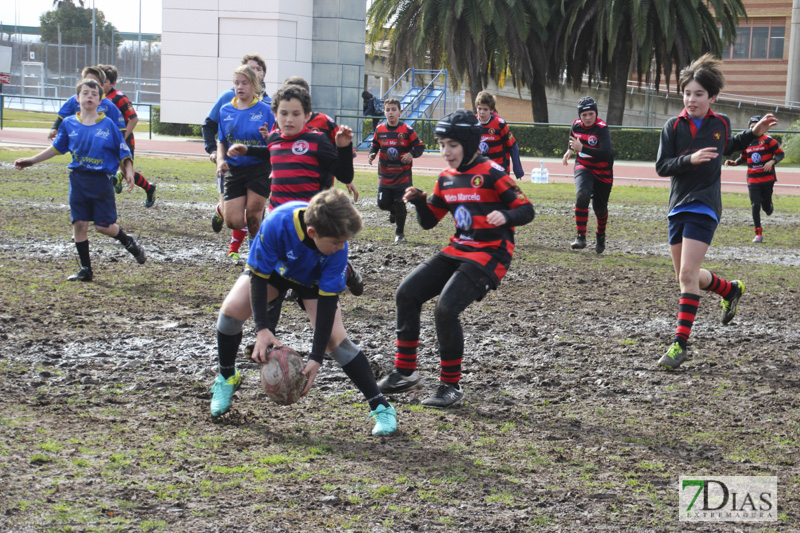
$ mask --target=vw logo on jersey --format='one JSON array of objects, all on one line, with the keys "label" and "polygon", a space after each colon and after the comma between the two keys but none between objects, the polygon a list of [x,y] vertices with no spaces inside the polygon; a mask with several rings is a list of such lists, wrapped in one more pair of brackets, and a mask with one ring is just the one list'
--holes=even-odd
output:
[{"label": "vw logo on jersey", "polygon": [[471,214],[467,208],[463,205],[459,205],[454,214],[454,218],[456,223],[456,228],[463,230],[468,230],[472,228],[472,218]]},{"label": "vw logo on jersey", "polygon": [[310,147],[308,142],[304,140],[299,140],[294,142],[292,146],[292,150],[293,154],[298,155],[303,155],[308,151]]},{"label": "vw logo on jersey", "polygon": [[394,161],[398,159],[399,154],[397,148],[393,147],[391,147],[387,149],[387,155],[388,159]]},{"label": "vw logo on jersey", "polygon": [[489,146],[487,142],[481,141],[479,145],[479,149],[481,153],[481,154],[485,154],[488,152],[489,148]]},{"label": "vw logo on jersey", "polygon": [[598,142],[598,138],[596,136],[592,135],[588,137],[587,141],[590,146],[596,146]]},{"label": "vw logo on jersey", "polygon": [[760,154],[761,153],[755,152],[751,154],[751,159],[753,163],[760,163],[762,159],[762,158]]}]

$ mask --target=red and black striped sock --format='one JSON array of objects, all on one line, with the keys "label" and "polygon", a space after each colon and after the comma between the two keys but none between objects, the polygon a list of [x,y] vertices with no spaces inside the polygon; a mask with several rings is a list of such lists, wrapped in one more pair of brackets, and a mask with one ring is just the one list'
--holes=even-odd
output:
[{"label": "red and black striped sock", "polygon": [[575,207],[575,216],[577,235],[585,237],[586,233],[586,225],[587,227],[589,208],[584,208],[586,209]]},{"label": "red and black striped sock", "polygon": [[142,174],[138,172],[134,172],[134,179],[135,185],[143,189],[147,192],[150,192],[151,185]]},{"label": "red and black striped sock", "polygon": [[729,282],[719,277],[712,273],[711,274],[711,284],[701,290],[713,292],[719,295],[724,299],[728,299],[735,291],[735,286]]},{"label": "red and black striped sock", "polygon": [[402,375],[409,376],[417,369],[418,345],[419,343],[418,339],[409,341],[405,341],[396,339],[396,351],[394,365],[395,369]]},{"label": "red and black striped sock", "polygon": [[679,301],[679,308],[677,326],[675,336],[675,341],[679,343],[682,348],[685,349],[690,335],[692,326],[696,316],[699,305],[700,296],[695,294],[687,293],[681,293]]},{"label": "red and black striped sock", "polygon": [[597,224],[596,233],[599,235],[604,235],[606,228],[608,220],[608,213],[601,217],[597,217]]},{"label": "red and black striped sock", "polygon": [[462,358],[451,360],[441,360],[440,381],[454,385],[459,383],[461,376],[461,372]]}]

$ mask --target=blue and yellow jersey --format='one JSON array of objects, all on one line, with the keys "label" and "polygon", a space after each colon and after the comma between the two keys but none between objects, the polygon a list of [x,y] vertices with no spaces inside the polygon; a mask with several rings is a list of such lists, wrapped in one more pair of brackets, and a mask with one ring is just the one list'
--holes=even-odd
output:
[{"label": "blue and yellow jersey", "polygon": [[[126,130],[126,122],[124,117],[114,103],[105,96],[98,105],[97,110],[97,114],[103,114],[114,122],[120,130]],[[63,120],[69,117],[77,114],[80,110],[80,106],[77,99],[77,95],[72,95],[62,106],[58,112],[58,117]]]},{"label": "blue and yellow jersey", "polygon": [[60,154],[70,152],[74,159],[67,168],[99,172],[111,175],[119,170],[120,162],[131,158],[131,153],[124,140],[122,132],[117,128],[112,120],[101,114],[94,125],[85,125],[80,122],[80,113],[65,118],[59,129],[58,133],[52,145],[53,149]]},{"label": "blue and yellow jersey", "polygon": [[[275,123],[275,118],[269,106],[255,97],[248,108],[242,110],[235,108],[236,97],[231,102],[223,106],[220,111],[218,130],[218,139],[229,147],[235,144],[243,144],[249,146],[266,146],[266,143],[258,128],[265,125],[271,131]],[[226,161],[230,166],[243,167],[261,164],[262,160],[257,157],[244,155],[231,157],[226,155]]]},{"label": "blue and yellow jersey", "polygon": [[[235,92],[233,89],[229,89],[221,94],[206,117],[218,124],[220,116],[220,111],[223,106],[231,102],[235,96]],[[271,103],[271,99],[268,94],[265,92],[260,95],[261,100],[269,106]]]},{"label": "blue and yellow jersey", "polygon": [[287,279],[307,287],[317,287],[321,296],[330,295],[337,295],[345,291],[348,253],[348,246],[327,257],[318,251],[308,234],[303,217],[309,203],[297,201],[284,204],[272,210],[264,220],[252,244],[246,267],[254,274],[267,279],[274,272]]}]

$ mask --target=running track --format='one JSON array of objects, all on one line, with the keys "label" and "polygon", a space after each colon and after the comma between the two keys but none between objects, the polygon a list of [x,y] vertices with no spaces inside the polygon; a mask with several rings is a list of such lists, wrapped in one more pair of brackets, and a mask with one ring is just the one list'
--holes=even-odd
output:
[{"label": "running track", "polygon": [[[136,153],[154,155],[161,154],[206,157],[202,142],[180,138],[166,137],[159,136],[153,139],[145,139],[143,134],[138,134],[136,141]],[[667,187],[670,179],[657,176],[653,162],[639,162],[617,161],[614,167],[614,182],[618,185],[630,185]],[[46,130],[7,128],[0,131],[0,148],[14,146],[44,147],[49,145]],[[776,194],[800,195],[800,168],[779,166],[777,171],[778,179],[775,188]],[[722,176],[723,191],[747,193],[745,178],[746,165],[732,168],[723,167]],[[572,183],[572,162],[567,166],[562,166],[560,159],[544,159],[546,168],[550,171],[550,183]],[[437,175],[443,168],[442,161],[438,154],[426,153],[414,162],[414,173]],[[540,167],[541,159],[524,157],[522,163],[528,179],[532,170]],[[377,169],[368,165],[366,153],[361,151],[354,162],[358,170]]]}]

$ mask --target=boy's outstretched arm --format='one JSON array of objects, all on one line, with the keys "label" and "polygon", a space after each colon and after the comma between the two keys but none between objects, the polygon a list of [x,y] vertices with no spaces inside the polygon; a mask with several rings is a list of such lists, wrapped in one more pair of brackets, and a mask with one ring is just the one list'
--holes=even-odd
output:
[{"label": "boy's outstretched arm", "polygon": [[49,159],[57,155],[61,155],[51,146],[38,154],[29,158],[20,158],[15,161],[15,168],[19,170],[26,168],[38,163]]}]

